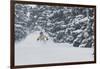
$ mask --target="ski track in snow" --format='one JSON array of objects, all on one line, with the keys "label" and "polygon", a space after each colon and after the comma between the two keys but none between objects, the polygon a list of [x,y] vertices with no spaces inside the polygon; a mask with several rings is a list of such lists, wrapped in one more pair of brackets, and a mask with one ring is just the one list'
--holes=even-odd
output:
[{"label": "ski track in snow", "polygon": [[18,43],[15,43],[15,64],[17,65],[21,65],[36,64],[40,64],[55,63],[69,62],[88,61],[93,61],[94,59],[92,53],[93,53],[93,49],[91,48],[76,48],[71,46],[73,45],[66,43],[53,43],[51,39],[48,39],[50,40],[44,42],[36,41],[36,40],[39,35],[38,36],[39,32],[34,32],[36,33],[33,33],[27,36],[26,39]]}]

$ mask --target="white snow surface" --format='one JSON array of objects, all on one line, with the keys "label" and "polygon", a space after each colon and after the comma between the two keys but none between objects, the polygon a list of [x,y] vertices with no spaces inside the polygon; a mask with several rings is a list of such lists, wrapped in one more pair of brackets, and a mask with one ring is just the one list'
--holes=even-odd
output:
[{"label": "white snow surface", "polygon": [[37,64],[43,64],[58,63],[71,62],[75,62],[90,61],[94,61],[94,56],[92,54],[93,52],[93,48],[81,48],[73,47],[72,44],[64,43],[56,43],[52,42],[51,38],[50,40],[50,37],[48,41],[38,41],[36,40],[39,35],[39,32],[35,32],[31,34],[26,37],[26,39],[18,43],[15,43],[15,65],[23,65],[34,64],[32,65]]}]

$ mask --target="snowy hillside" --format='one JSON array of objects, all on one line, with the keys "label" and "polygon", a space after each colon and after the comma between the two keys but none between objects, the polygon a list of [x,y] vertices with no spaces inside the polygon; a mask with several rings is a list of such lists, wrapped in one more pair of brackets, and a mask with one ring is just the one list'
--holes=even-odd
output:
[{"label": "snowy hillside", "polygon": [[94,60],[93,55],[93,49],[91,48],[81,48],[73,47],[72,44],[64,43],[54,43],[50,38],[49,40],[44,42],[45,41],[40,42],[42,41],[38,41],[36,40],[38,36],[39,32],[36,32],[32,33],[25,38],[26,39],[20,42],[21,43],[16,43],[15,46],[15,63],[16,65],[20,65],[35,64],[40,64],[55,63],[70,62],[85,61],[92,61]]}]

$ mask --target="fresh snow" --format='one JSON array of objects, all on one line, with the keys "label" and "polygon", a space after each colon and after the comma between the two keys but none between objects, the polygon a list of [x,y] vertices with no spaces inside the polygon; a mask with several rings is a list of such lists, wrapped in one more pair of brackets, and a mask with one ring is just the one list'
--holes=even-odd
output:
[{"label": "fresh snow", "polygon": [[84,30],[79,29],[79,30],[72,31],[75,33],[79,33],[83,31]]},{"label": "fresh snow", "polygon": [[89,61],[93,61],[94,59],[93,52],[93,48],[85,48],[73,47],[73,45],[72,44],[64,43],[56,43],[52,42],[52,38],[51,40],[50,37],[48,41],[38,41],[36,40],[39,35],[39,34],[38,30],[37,32],[32,33],[27,36],[26,39],[25,39],[22,41],[18,43],[15,43],[15,65],[21,65],[36,64],[40,64],[55,63],[59,63],[68,62]]}]

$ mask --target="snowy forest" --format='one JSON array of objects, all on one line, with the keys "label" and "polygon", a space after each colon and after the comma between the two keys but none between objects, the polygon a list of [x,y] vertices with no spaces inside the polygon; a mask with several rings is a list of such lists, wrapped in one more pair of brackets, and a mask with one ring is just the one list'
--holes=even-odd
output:
[{"label": "snowy forest", "polygon": [[73,44],[73,47],[88,47],[90,48],[94,46],[94,16],[95,11],[94,8],[81,7],[77,7],[73,6],[75,7],[63,6],[57,6],[41,5],[34,5],[26,4],[28,5],[24,4],[16,4],[15,7],[15,25],[14,23],[15,27],[15,42],[19,42],[24,40],[29,34],[34,32],[37,31],[45,31],[43,32],[49,35],[49,38],[52,38],[52,41],[55,43],[66,43]]}]

